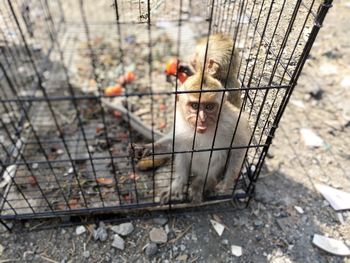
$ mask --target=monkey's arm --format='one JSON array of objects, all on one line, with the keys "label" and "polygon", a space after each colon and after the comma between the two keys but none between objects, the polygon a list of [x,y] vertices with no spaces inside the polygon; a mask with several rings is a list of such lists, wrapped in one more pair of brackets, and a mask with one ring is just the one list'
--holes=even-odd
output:
[{"label": "monkey's arm", "polygon": [[[131,153],[135,158],[142,158],[138,161],[137,168],[144,171],[156,168],[161,166],[167,163],[170,157],[170,152],[172,148],[172,133],[169,133],[154,143],[150,143],[145,145],[133,145]],[[154,153],[164,153],[164,154],[152,156],[154,149]],[[169,154],[165,153],[169,152]]]}]

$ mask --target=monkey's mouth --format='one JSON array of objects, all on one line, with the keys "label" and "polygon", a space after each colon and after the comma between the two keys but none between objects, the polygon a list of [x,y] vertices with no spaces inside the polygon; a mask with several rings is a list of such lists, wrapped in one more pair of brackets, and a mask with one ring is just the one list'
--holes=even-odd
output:
[{"label": "monkey's mouth", "polygon": [[197,125],[196,128],[197,132],[200,133],[205,133],[207,129],[207,126],[205,125]]}]

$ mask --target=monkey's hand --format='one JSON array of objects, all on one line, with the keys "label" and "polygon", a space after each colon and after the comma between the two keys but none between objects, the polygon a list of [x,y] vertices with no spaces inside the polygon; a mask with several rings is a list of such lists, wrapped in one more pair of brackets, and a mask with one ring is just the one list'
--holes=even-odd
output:
[{"label": "monkey's hand", "polygon": [[151,155],[151,148],[150,150],[148,146],[147,148],[147,145],[129,144],[128,148],[129,154],[132,157],[138,159],[140,159],[147,156]]},{"label": "monkey's hand", "polygon": [[169,203],[170,197],[170,193],[171,195],[171,200],[182,200],[183,198],[183,196],[182,187],[173,187],[170,192],[170,188],[168,188],[160,193],[160,203],[163,204]]}]

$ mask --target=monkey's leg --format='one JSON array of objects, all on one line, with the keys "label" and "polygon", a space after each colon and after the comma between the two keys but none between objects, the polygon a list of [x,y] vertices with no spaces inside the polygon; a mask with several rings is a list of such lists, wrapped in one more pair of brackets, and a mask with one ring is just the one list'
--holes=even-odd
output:
[{"label": "monkey's leg", "polygon": [[244,149],[237,149],[231,151],[228,164],[227,167],[223,180],[215,187],[218,192],[225,193],[228,191],[233,189],[235,181],[238,177],[243,163],[246,150]]},{"label": "monkey's leg", "polygon": [[190,163],[189,165],[190,155],[188,154],[179,154],[175,156],[175,174],[174,179],[171,184],[171,185],[161,192],[160,196],[160,200],[161,204],[168,203],[170,199],[174,200],[183,198],[183,189],[188,179],[189,175],[189,171]]},{"label": "monkey's leg", "polygon": [[[241,107],[242,103],[241,95],[241,91],[239,90],[235,91],[230,91],[228,95],[228,101],[235,106],[239,108]],[[229,81],[227,87],[232,87],[236,89],[239,89],[241,85],[240,86],[240,82],[236,79],[232,80],[234,81]]]},{"label": "monkey's leg", "polygon": [[212,164],[209,169],[208,176],[206,181],[205,183],[205,178],[206,174],[205,173],[201,175],[195,177],[192,183],[191,182],[190,194],[191,202],[195,204],[201,203],[203,199],[203,194],[205,193],[206,194],[214,191],[217,184],[217,178],[222,169],[220,162],[217,164]]}]

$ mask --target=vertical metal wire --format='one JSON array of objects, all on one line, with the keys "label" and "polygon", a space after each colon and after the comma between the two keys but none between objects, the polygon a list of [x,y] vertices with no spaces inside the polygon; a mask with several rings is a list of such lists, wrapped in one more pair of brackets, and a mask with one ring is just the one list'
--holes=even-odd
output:
[{"label": "vertical metal wire", "polygon": [[150,107],[151,113],[151,120],[152,126],[151,124],[152,151],[152,164],[153,168],[152,171],[153,191],[153,202],[155,202],[155,178],[154,157],[154,110],[153,87],[152,73],[153,69],[152,60],[153,62],[152,53],[152,44],[151,23],[151,13],[150,0],[148,0],[147,3],[147,9],[148,17],[147,22],[148,40],[148,46],[149,50],[148,59],[149,72],[148,76],[149,80],[149,95],[151,99],[151,103]]},{"label": "vertical metal wire", "polygon": [[[226,91],[225,90],[222,94],[221,100],[219,108],[219,111],[216,123],[215,128],[214,134],[211,147],[209,158],[203,189],[202,195],[204,194],[204,190],[206,185],[210,167],[213,152],[215,145],[216,137],[218,128],[223,105]],[[231,68],[239,65],[233,65],[233,59],[235,54],[236,48],[237,35],[240,22],[240,20],[236,20],[237,28],[233,34],[232,38],[233,44],[231,52],[230,59],[227,71],[224,85],[224,89],[226,90],[229,79],[231,73]],[[231,150],[232,146],[238,127],[242,112],[242,106],[240,109],[238,118],[234,128],[233,135],[231,141],[230,149],[227,150],[227,157],[226,159],[224,173],[226,172],[228,160],[230,159]],[[241,13],[243,9],[244,8],[241,8]],[[233,87],[229,87],[230,89]]]},{"label": "vertical metal wire", "polygon": [[[204,77],[208,52],[210,35],[211,35],[212,23],[214,11],[215,4],[215,0],[212,0],[211,5],[211,9],[209,21],[208,30],[208,34],[206,44],[204,59],[203,65],[201,82],[200,87],[200,91],[204,90],[203,89]],[[187,187],[187,195],[188,193],[189,185],[190,181],[190,177],[192,168],[193,156],[195,148],[195,144],[197,131],[196,128],[194,130],[194,135],[192,145],[189,174],[188,178]],[[199,114],[199,106],[196,113],[196,119],[194,128],[195,127],[197,127]],[[198,102],[200,105],[202,92],[200,92]]]},{"label": "vertical metal wire", "polygon": [[[176,142],[175,143],[176,138],[175,133],[176,135],[176,126],[177,110],[177,106],[178,78],[178,70],[176,74],[177,74],[175,82],[175,86],[174,107],[174,117],[172,133],[173,132],[172,144],[171,163],[170,180],[169,205],[169,209],[171,209],[172,205],[171,199],[172,193],[172,185],[174,169],[174,158],[176,158],[174,152],[175,152],[175,148]],[[180,5],[178,22],[177,43],[176,53],[177,57],[180,57],[181,34],[182,20],[182,11],[183,0],[180,0]],[[177,67],[178,69],[178,64]]]},{"label": "vertical metal wire", "polygon": [[[122,69],[122,71],[123,75],[125,71],[124,64],[124,55],[122,47],[122,39],[121,28],[119,12],[118,1],[114,0],[115,11],[116,17],[117,29],[117,33],[119,37],[119,42],[118,40],[119,48],[120,58]],[[127,124],[129,136],[129,143],[132,151],[134,152],[133,139],[133,134],[131,130],[130,118],[129,109],[128,96],[129,94],[127,89],[125,89],[125,95],[126,99],[125,103],[127,111]],[[136,202],[138,205],[139,201],[137,187],[136,179],[134,175],[134,187],[136,198]],[[132,155],[130,156],[131,160],[132,171],[135,175],[135,165],[134,156]]]}]

